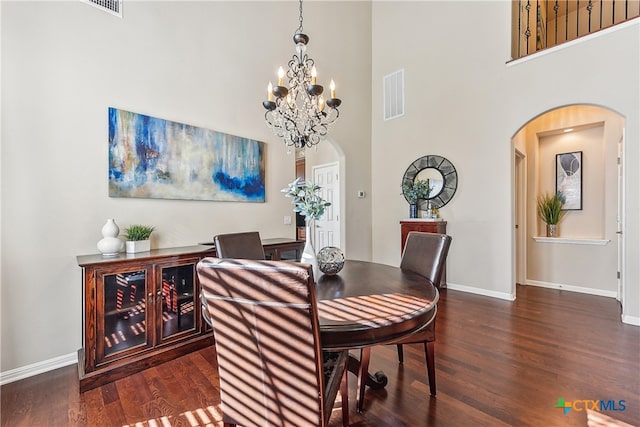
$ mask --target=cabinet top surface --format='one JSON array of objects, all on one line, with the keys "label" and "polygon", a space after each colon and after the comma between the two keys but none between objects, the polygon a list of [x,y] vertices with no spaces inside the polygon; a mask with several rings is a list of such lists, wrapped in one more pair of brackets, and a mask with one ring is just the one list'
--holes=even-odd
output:
[{"label": "cabinet top surface", "polygon": [[[266,239],[261,239],[262,244],[266,248],[270,246],[288,244],[292,244],[304,242],[304,240],[298,240],[290,238],[268,238]],[[215,243],[212,241],[205,242],[198,242],[199,245],[205,245],[209,247],[215,247]]]},{"label": "cabinet top surface", "polygon": [[[141,260],[159,258],[171,256],[188,255],[192,254],[197,255],[204,253],[211,252],[211,256],[215,250],[215,245],[211,242],[202,242],[197,245],[180,247],[153,249],[151,251],[135,253],[128,253],[122,252],[112,256],[104,256],[100,254],[95,254],[81,255],[77,256],[77,264],[82,267],[95,264],[106,264],[116,262]],[[301,242],[294,239],[286,238],[272,238],[268,239],[262,239],[262,244],[267,247],[274,245],[279,245],[297,243]]]},{"label": "cabinet top surface", "polygon": [[170,248],[154,249],[146,252],[132,253],[133,254],[122,252],[112,256],[104,256],[100,254],[93,254],[77,256],[77,261],[79,266],[84,266],[94,264],[106,264],[116,262],[132,260],[139,260],[150,259],[169,256],[174,256],[205,253],[213,250],[213,246],[199,245],[190,246]]},{"label": "cabinet top surface", "polygon": [[404,219],[400,220],[400,223],[408,223],[417,222],[422,223],[427,222],[432,223],[430,222],[437,223],[441,223],[446,224],[447,221],[445,221],[441,219],[421,218],[413,218],[411,219]]}]

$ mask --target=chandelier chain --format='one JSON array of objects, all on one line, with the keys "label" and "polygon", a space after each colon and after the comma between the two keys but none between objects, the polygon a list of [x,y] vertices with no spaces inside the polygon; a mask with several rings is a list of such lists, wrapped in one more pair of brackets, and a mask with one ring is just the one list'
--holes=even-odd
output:
[{"label": "chandelier chain", "polygon": [[299,26],[296,31],[296,34],[299,34],[303,32],[303,9],[302,0],[299,0]]}]

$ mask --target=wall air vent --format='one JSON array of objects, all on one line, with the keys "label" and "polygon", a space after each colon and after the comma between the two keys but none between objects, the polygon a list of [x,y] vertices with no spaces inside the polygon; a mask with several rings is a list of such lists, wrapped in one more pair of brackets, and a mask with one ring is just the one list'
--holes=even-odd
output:
[{"label": "wall air vent", "polygon": [[404,70],[402,69],[383,77],[383,92],[384,120],[390,120],[404,115]]},{"label": "wall air vent", "polygon": [[122,0],[81,0],[84,2],[92,5],[102,10],[112,14],[121,18],[122,18]]}]

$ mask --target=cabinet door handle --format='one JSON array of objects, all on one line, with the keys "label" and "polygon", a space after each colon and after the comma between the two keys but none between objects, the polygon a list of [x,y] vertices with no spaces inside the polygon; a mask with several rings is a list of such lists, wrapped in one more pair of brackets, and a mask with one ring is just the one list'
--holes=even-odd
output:
[{"label": "cabinet door handle", "polygon": [[148,296],[148,305],[152,305],[153,303],[153,295],[154,295],[153,293],[149,293]]}]

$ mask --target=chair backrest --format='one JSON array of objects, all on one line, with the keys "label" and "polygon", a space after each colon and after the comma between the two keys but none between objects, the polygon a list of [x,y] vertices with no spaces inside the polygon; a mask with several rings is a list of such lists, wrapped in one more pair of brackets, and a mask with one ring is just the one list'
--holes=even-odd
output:
[{"label": "chair backrest", "polygon": [[221,234],[214,236],[214,241],[218,258],[233,258],[257,260],[265,260],[265,255],[259,232],[243,232],[241,233]]},{"label": "chair backrest", "polygon": [[217,355],[223,418],[225,423],[252,426],[323,426],[325,413],[323,360],[320,340],[315,287],[311,275],[311,265],[259,260],[206,258],[198,263],[197,270],[208,315],[212,318]]},{"label": "chair backrest", "polygon": [[400,266],[401,270],[411,271],[419,274],[430,280],[432,284],[437,286],[440,282],[440,278],[445,264],[451,242],[451,237],[445,234],[429,233],[412,231],[408,234]]}]

